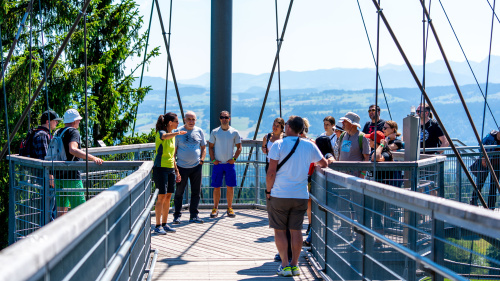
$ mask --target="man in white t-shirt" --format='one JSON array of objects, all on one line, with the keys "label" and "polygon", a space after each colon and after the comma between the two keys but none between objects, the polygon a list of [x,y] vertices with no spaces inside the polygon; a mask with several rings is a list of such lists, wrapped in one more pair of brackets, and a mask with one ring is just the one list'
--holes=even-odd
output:
[{"label": "man in white t-shirt", "polygon": [[[268,201],[268,214],[270,227],[274,229],[275,233],[275,242],[281,257],[282,262],[277,271],[278,275],[286,276],[299,275],[300,271],[297,265],[302,245],[302,233],[301,233],[304,216],[307,209],[309,194],[307,186],[308,182],[307,180],[310,163],[316,163],[322,167],[327,167],[327,161],[322,155],[318,148],[310,141],[306,139],[300,139],[299,134],[304,130],[304,122],[302,118],[297,116],[291,116],[285,125],[286,138],[276,141],[271,148],[269,155],[270,161],[266,181],[266,194]],[[288,228],[291,234],[292,256],[291,263],[287,264],[289,258],[287,249],[288,243],[286,236],[286,229]],[[291,152],[297,141],[298,143],[294,152],[290,156],[286,162],[282,162]],[[278,163],[285,163],[281,165]]]}]

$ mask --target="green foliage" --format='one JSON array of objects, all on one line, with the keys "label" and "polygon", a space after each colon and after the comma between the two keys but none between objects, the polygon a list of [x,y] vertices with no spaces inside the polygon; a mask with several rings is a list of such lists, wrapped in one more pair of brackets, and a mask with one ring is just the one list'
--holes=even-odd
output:
[{"label": "green foliage", "polygon": [[145,134],[147,133],[141,133],[140,135],[136,134],[137,135],[133,137],[127,136],[123,137],[121,142],[120,145],[138,144],[153,143],[155,142],[156,131],[153,127],[150,132],[151,133]]},{"label": "green foliage", "polygon": [[[146,42],[146,34],[140,34],[139,30],[143,24],[143,19],[139,15],[138,4],[133,0],[114,1],[110,0],[93,0],[87,10],[87,37],[84,36],[84,23],[82,19],[52,71],[29,113],[29,117],[22,125],[11,146],[13,153],[17,153],[19,144],[29,127],[38,126],[40,114],[49,106],[61,115],[69,108],[76,108],[85,119],[85,90],[87,88],[89,129],[86,133],[84,120],[80,126],[83,142],[88,138],[90,145],[101,139],[108,145],[119,143],[134,122],[133,112],[151,89],[147,87],[136,88],[132,86],[137,70],[142,66],[142,62],[126,74],[125,62],[134,57],[142,57]],[[0,133],[5,137],[0,140],[0,145],[4,145],[7,140],[7,124],[5,118],[7,114],[9,130],[17,123],[39,84],[46,75],[43,58],[45,53],[45,63],[48,68],[81,9],[82,1],[41,0],[42,10],[38,5],[39,1],[34,1],[33,11],[26,21],[26,27],[20,36],[5,76],[5,87],[7,95],[7,106],[0,106]],[[29,1],[15,0],[13,1],[0,1],[0,21],[2,49],[5,58],[12,44]],[[8,180],[6,172],[0,182],[0,228],[2,235],[7,233],[6,229]],[[84,42],[87,43],[88,80],[85,86],[85,69]],[[148,135],[141,135],[137,139],[125,138],[127,142],[136,143],[148,139]],[[147,53],[146,62],[159,54],[158,47]],[[8,171],[7,164],[4,160],[0,165],[1,172]],[[5,238],[0,236],[0,249],[4,244]],[[32,47],[30,53],[30,25],[32,36]]]}]

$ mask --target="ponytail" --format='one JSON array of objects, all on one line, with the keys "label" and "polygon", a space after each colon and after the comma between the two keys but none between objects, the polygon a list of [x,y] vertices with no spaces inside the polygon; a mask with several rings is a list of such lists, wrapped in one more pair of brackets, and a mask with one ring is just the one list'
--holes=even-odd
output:
[{"label": "ponytail", "polygon": [[160,132],[159,131],[164,129],[164,115],[160,115],[158,118],[156,125],[156,132]]}]

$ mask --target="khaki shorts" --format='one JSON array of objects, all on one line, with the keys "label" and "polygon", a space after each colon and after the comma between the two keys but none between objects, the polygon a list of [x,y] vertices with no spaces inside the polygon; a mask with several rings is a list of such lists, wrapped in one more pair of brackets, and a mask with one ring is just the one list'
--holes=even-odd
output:
[{"label": "khaki shorts", "polygon": [[271,197],[267,202],[267,208],[270,228],[281,230],[286,230],[287,228],[293,230],[302,230],[302,227],[305,213],[306,213],[308,205],[308,199],[281,198]]}]

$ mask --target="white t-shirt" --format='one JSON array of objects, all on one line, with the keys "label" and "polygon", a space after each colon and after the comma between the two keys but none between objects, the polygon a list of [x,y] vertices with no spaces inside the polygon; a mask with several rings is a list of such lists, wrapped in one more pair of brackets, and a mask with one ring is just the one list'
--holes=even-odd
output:
[{"label": "white t-shirt", "polygon": [[337,136],[335,132],[331,135],[330,136],[326,135],[326,132],[324,132],[318,136],[325,136],[329,138],[331,143],[332,149],[334,148],[337,140]]},{"label": "white t-shirt", "polygon": [[[308,173],[310,164],[320,161],[322,158],[322,154],[315,144],[306,139],[301,139],[295,151],[287,161],[280,169],[277,173],[273,187],[271,190],[271,197],[284,198],[309,199],[309,194],[307,184]],[[291,151],[298,137],[287,137],[283,139],[275,141],[269,152],[269,158],[281,162]]]}]

